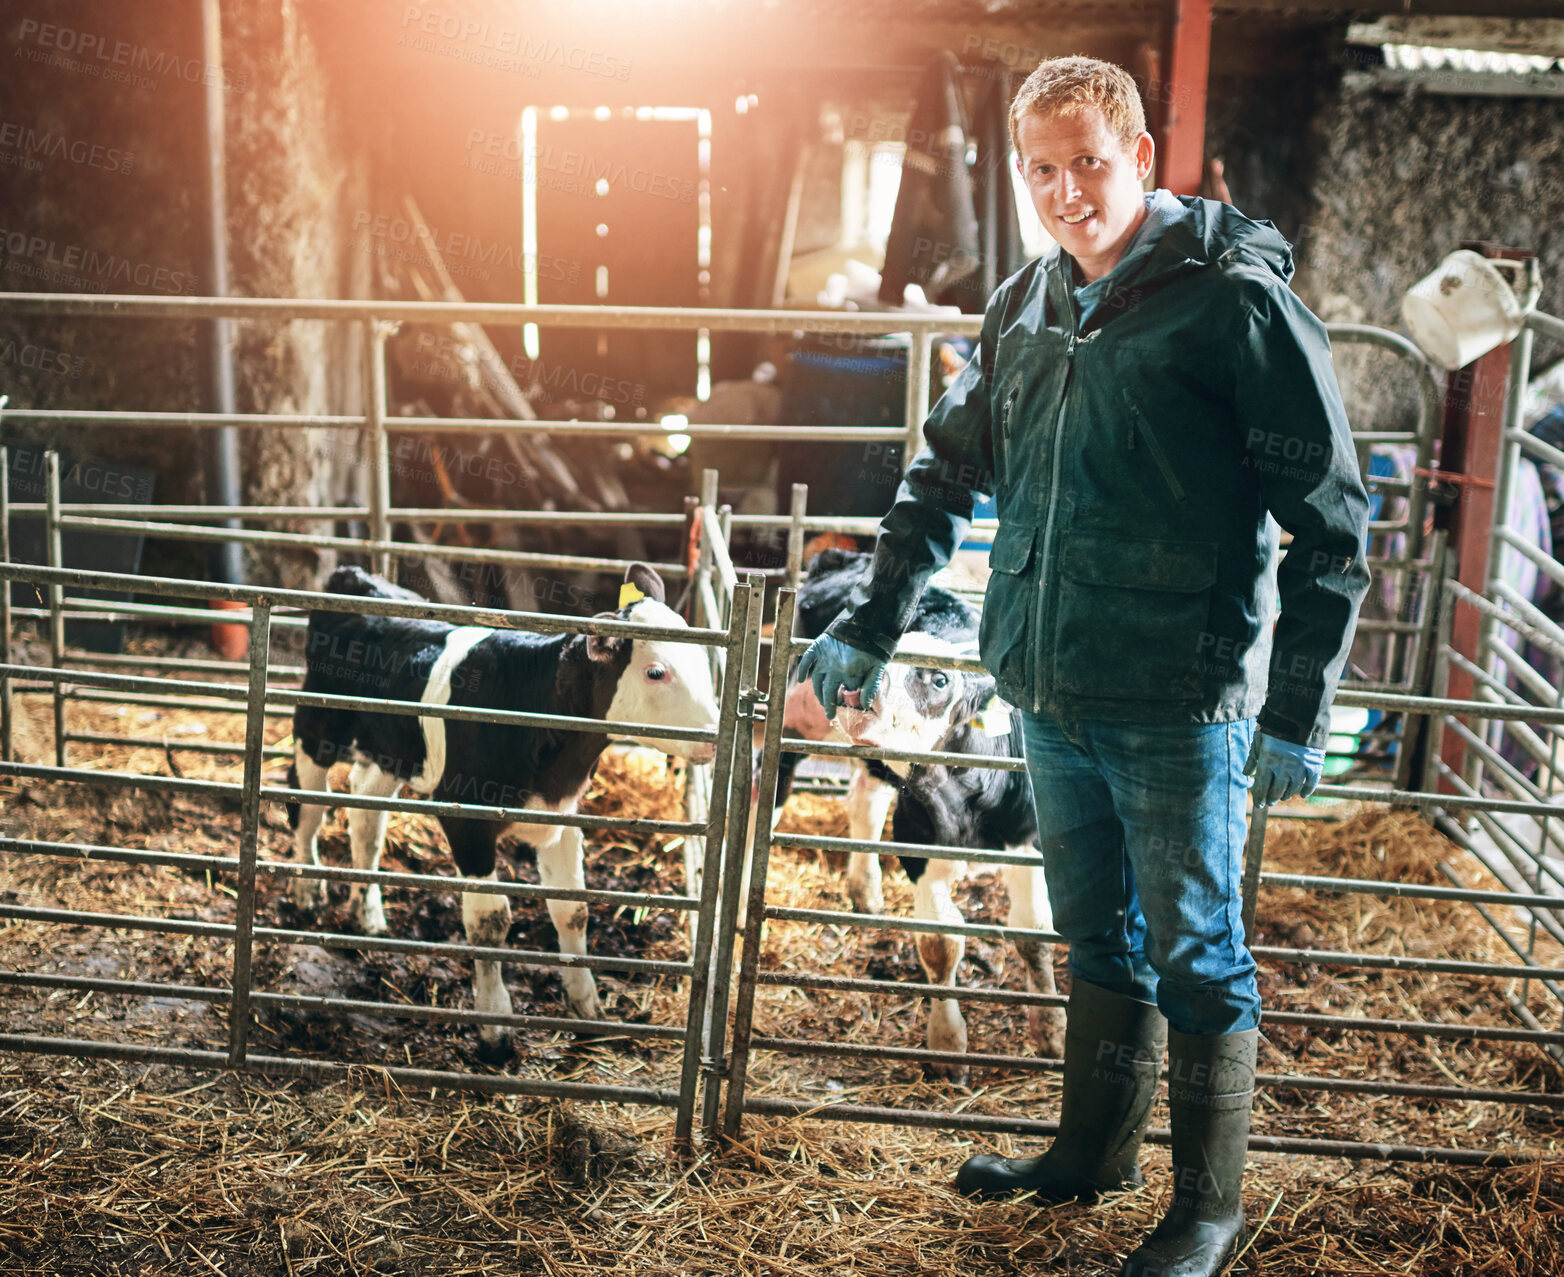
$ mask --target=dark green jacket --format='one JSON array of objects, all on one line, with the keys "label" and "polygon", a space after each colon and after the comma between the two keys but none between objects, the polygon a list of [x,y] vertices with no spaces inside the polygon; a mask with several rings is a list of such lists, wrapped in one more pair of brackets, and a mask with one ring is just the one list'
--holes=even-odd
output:
[{"label": "dark green jacket", "polygon": [[[1289,289],[1291,249],[1270,223],[1252,221],[1225,204],[1158,193],[1151,222],[1108,278],[1105,295],[1078,324],[1067,259],[1056,248],[1001,285],[988,306],[978,351],[926,420],[925,439],[881,525],[872,576],[829,632],[888,656],[931,574],[945,563],[968,529],[976,493],[997,495],[999,519],[981,628],[981,653],[1003,696],[1020,707],[1064,717],[1146,722],[1219,722],[1258,715],[1261,730],[1295,743],[1325,744],[1330,706],[1369,576],[1364,559],[1368,507],[1322,324]],[[1277,523],[1294,538],[1277,571]]]}]

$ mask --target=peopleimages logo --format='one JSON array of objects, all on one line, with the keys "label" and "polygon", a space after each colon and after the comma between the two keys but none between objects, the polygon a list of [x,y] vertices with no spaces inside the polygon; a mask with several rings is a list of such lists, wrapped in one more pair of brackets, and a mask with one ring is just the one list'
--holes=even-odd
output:
[{"label": "peopleimages logo", "polygon": [[[404,8],[399,45],[501,70],[516,71],[537,78],[543,64],[619,80],[628,80],[632,65],[631,60],[547,37],[532,38],[519,28],[499,26],[454,13],[407,4]],[[436,38],[449,42],[443,45],[436,43]]]},{"label": "peopleimages logo", "polygon": [[400,478],[434,484],[452,478],[484,479],[500,487],[525,487],[526,476],[519,464],[504,457],[466,449],[436,441],[424,436],[400,435],[388,453],[393,473]]},{"label": "peopleimages logo", "polygon": [[194,295],[198,278],[193,272],[177,270],[75,245],[63,245],[47,237],[0,228],[0,245],[7,256],[0,270],[58,284],[70,284],[79,291],[104,292],[107,287],[105,281],[132,286],[124,291],[152,291],[170,294]]},{"label": "peopleimages logo", "polygon": [[[490,268],[521,271],[525,264],[525,253],[513,243],[484,239],[478,235],[452,232],[425,225],[423,229],[446,268],[454,275],[465,274],[488,280]],[[352,229],[360,234],[352,245],[368,252],[428,264],[418,225],[407,219],[360,209],[354,215]],[[580,280],[581,264],[546,253],[535,254],[533,266],[539,278],[574,284]]]},{"label": "peopleimages logo", "polygon": [[84,357],[28,342],[20,342],[13,339],[0,343],[0,363],[9,364],[22,369],[79,380],[89,364]]},{"label": "peopleimages logo", "polygon": [[[599,182],[606,182],[609,188],[626,188],[636,193],[688,204],[697,198],[697,182],[684,176],[649,169],[613,158],[602,159],[576,149],[547,145],[536,148],[532,156],[532,179],[539,187],[573,195],[597,196]],[[474,127],[468,131],[464,157],[458,167],[515,181],[529,180],[519,138]]]},{"label": "peopleimages logo", "polygon": [[247,75],[207,63],[201,58],[185,57],[133,43],[29,18],[22,21],[18,33],[20,42],[13,56],[37,63],[56,66],[114,82],[124,82],[155,90],[158,77],[171,76],[189,83],[206,85],[221,84],[223,88],[242,91],[247,87]]},{"label": "peopleimages logo", "polygon": [[[76,461],[61,473],[61,489],[73,489],[80,494],[115,501],[147,502],[151,497],[152,481],[147,476],[95,463]],[[13,452],[8,466],[12,477],[32,478],[40,481],[47,475],[47,457],[42,451],[24,449]]]},{"label": "peopleimages logo", "polygon": [[69,137],[65,134],[51,131],[41,132],[35,128],[8,121],[0,121],[0,163],[8,163],[36,172],[42,167],[39,157],[95,168],[114,174],[127,174],[131,172],[135,157],[133,152]]}]

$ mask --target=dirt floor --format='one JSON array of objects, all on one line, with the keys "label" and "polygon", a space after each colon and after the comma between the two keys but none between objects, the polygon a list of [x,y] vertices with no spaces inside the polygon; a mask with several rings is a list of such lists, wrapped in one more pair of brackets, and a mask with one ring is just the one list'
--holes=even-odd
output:
[{"label": "dirt floor", "polygon": [[[374,1065],[483,1071],[473,1028],[261,1008],[251,1037],[255,1051],[353,1060],[367,1067],[347,1080],[292,1081],[20,1054],[0,1055],[0,1274],[613,1273],[1108,1274],[1167,1202],[1167,1150],[1147,1150],[1148,1187],[1096,1208],[969,1204],[946,1187],[958,1162],[977,1148],[1013,1149],[1010,1138],[748,1117],[740,1146],[715,1161],[680,1162],[665,1110],[398,1090]],[[1275,1087],[1262,1090],[1254,1112],[1257,1133],[1546,1152],[1553,1158],[1507,1169],[1443,1168],[1256,1154],[1245,1189],[1254,1238],[1234,1271],[1249,1274],[1564,1273],[1564,1108],[1347,1096]],[[1264,1032],[1262,1071],[1564,1093],[1560,1068],[1535,1046],[1270,1026]],[[198,798],[0,776],[0,832],[13,836],[233,855],[238,812]],[[1509,951],[1471,909],[1267,889],[1260,898],[1259,943],[1505,962]],[[974,1069],[970,1087],[925,1077],[917,1066],[757,1055],[752,1094],[1055,1118],[1058,1074]],[[1267,962],[1261,969],[1267,1009],[1514,1025],[1499,996],[1512,991],[1556,1022],[1536,984]],[[1366,811],[1342,822],[1272,822],[1268,868],[1420,882],[1485,881],[1470,860],[1412,816]],[[226,944],[208,939],[0,919],[0,968],[223,985],[232,965]],[[201,873],[9,854],[0,860],[0,901],[229,922],[232,891]],[[195,1001],[0,986],[0,1031],[222,1049],[226,1013]],[[468,999],[468,971],[453,959],[264,945],[256,956],[262,988],[448,1006]],[[237,740],[239,716],[73,704],[72,729],[154,737],[158,747],[72,746],[94,769],[236,779],[236,757],[169,751],[161,742]],[[921,1040],[920,1000],[762,989],[756,1031],[913,1047]],[[676,1044],[522,1030],[507,1074],[671,1087],[678,1068]],[[764,965],[887,978],[921,979],[909,934],[776,922],[767,931]],[[592,811],[677,816],[680,769],[637,750],[607,757],[589,799]],[[673,839],[598,840],[587,869],[593,888],[680,890]],[[682,914],[592,906],[591,952],[684,959]],[[680,1025],[683,990],[658,976],[600,975],[607,1017]],[[461,936],[456,884],[449,892],[386,891],[392,934],[438,941]],[[778,904],[846,908],[834,868],[808,853],[778,857],[770,883]],[[392,816],[388,863],[424,872],[451,874],[436,827],[418,817]],[[974,1051],[1026,1053],[1016,1013],[979,1003],[966,1006]],[[257,908],[263,924],[351,931],[340,887],[322,918],[299,919],[279,887],[263,879]],[[519,1013],[563,1014],[558,979],[548,967],[506,967]],[[996,943],[969,939],[965,983],[1020,988],[1018,964]],[[828,797],[797,795],[783,827],[845,833],[842,805]],[[970,921],[1002,921],[1003,893],[990,873],[968,878],[959,902]],[[27,697],[19,741],[39,761],[52,761],[46,701]],[[552,950],[553,930],[542,907],[520,906],[508,943]],[[289,856],[285,817],[264,812],[262,855]],[[324,857],[347,863],[345,824],[338,813],[321,834]],[[911,911],[905,883],[887,866],[888,911]]]}]

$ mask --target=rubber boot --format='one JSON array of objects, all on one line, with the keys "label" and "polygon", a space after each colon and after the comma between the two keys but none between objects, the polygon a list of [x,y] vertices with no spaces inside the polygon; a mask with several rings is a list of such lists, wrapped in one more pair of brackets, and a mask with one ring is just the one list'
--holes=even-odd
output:
[{"label": "rubber boot", "polygon": [[1067,1014],[1060,1128],[1049,1150],[1036,1158],[1004,1158],[985,1154],[968,1159],[957,1173],[955,1188],[965,1196],[995,1198],[1028,1191],[1047,1201],[1079,1200],[1093,1202],[1102,1194],[1143,1184],[1137,1159],[1155,1095],[1167,1033],[1167,1022],[1152,1004],[1126,997],[1077,979],[1073,983]]},{"label": "rubber boot", "polygon": [[1143,1244],[1122,1263],[1120,1277],[1211,1277],[1226,1268],[1237,1250],[1244,1225],[1241,1191],[1252,1102],[1258,1029],[1225,1035],[1197,1036],[1171,1032],[1169,1048],[1169,1102],[1175,1194],[1170,1209]]}]

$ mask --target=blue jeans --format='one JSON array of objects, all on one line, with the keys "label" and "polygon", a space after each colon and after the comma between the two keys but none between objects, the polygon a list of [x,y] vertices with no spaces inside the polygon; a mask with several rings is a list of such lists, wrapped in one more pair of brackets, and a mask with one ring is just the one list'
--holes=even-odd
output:
[{"label": "blue jeans", "polygon": [[1025,757],[1034,793],[1047,889],[1056,929],[1068,942],[1071,974],[1107,990],[1156,1004],[1174,1029],[1187,1034],[1225,1034],[1257,1027],[1261,1010],[1254,965],[1243,935],[1241,893],[1246,826],[1245,793],[1252,781],[1241,772],[1255,728],[1254,719],[1212,724],[1127,724],[1095,720],[1069,721],[1021,712]]}]

